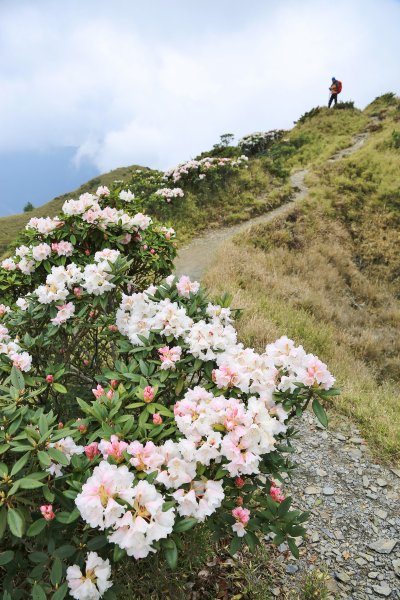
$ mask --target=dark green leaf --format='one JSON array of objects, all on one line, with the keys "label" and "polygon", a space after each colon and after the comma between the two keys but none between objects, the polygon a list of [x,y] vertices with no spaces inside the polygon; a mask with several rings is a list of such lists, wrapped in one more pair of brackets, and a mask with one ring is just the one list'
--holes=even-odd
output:
[{"label": "dark green leaf", "polygon": [[41,518],[30,525],[27,531],[27,535],[28,537],[32,537],[37,535],[45,528],[47,521],[43,518]]},{"label": "dark green leaf", "polygon": [[22,537],[24,530],[24,520],[20,513],[17,509],[9,508],[7,515],[7,522],[11,532],[17,537]]},{"label": "dark green leaf", "polygon": [[177,566],[178,557],[178,553],[176,545],[174,541],[170,540],[172,543],[169,547],[164,549],[165,556],[168,566],[171,570],[175,570]]},{"label": "dark green leaf", "polygon": [[50,578],[51,582],[54,586],[60,583],[62,578],[63,570],[63,566],[61,561],[60,558],[56,557],[53,562],[53,563],[50,574]]},{"label": "dark green leaf", "polygon": [[35,583],[32,589],[32,600],[46,600],[46,594],[44,590],[39,584]]},{"label": "dark green leaf", "polygon": [[174,529],[175,532],[184,532],[189,530],[195,526],[197,522],[197,520],[193,518],[186,518],[181,521],[175,524]]},{"label": "dark green leaf", "polygon": [[328,427],[328,419],[324,409],[320,403],[315,397],[313,400],[312,407],[315,414],[319,421],[324,427]]},{"label": "dark green leaf", "polygon": [[0,555],[0,566],[6,565],[7,564],[13,560],[14,556],[14,551],[10,550],[6,550],[8,551],[1,552]]}]

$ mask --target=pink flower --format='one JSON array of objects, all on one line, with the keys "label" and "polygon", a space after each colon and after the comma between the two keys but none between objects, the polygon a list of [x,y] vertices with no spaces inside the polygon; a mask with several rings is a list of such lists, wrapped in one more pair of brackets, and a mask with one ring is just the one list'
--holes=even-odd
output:
[{"label": "pink flower", "polygon": [[160,414],[158,413],[154,413],[152,417],[153,423],[153,424],[157,425],[161,425],[163,422],[163,420]]},{"label": "pink flower", "polygon": [[106,395],[109,401],[111,401],[113,397],[113,391],[111,388],[107,393]]},{"label": "pink flower", "polygon": [[144,244],[143,246],[143,250],[147,250],[148,248],[147,244]]},{"label": "pink flower", "polygon": [[110,383],[111,383],[111,387],[114,389],[116,389],[117,388],[119,384],[118,380],[113,379]]},{"label": "pink flower", "polygon": [[82,288],[78,287],[75,287],[73,290],[74,295],[78,298],[80,298],[82,293]]},{"label": "pink flower", "polygon": [[93,460],[96,456],[100,454],[100,452],[98,448],[98,443],[96,442],[92,442],[92,443],[84,447],[84,450],[86,455],[89,460]]},{"label": "pink flower", "polygon": [[54,376],[50,374],[49,373],[46,377],[46,382],[50,384],[52,384],[54,380]]},{"label": "pink flower", "polygon": [[150,252],[151,254],[155,254],[155,249],[153,248],[151,248]]},{"label": "pink flower", "polygon": [[92,391],[94,395],[97,399],[101,397],[104,393],[104,389],[99,383],[95,389],[92,389]]},{"label": "pink flower", "polygon": [[161,369],[165,370],[170,368],[175,369],[175,363],[180,360],[182,349],[178,346],[171,348],[165,346],[158,350],[161,362]]},{"label": "pink flower", "polygon": [[83,424],[80,424],[78,427],[79,430],[81,434],[86,433],[87,429],[87,425]]},{"label": "pink flower", "polygon": [[44,505],[40,506],[40,513],[41,511],[43,517],[46,521],[50,521],[54,519],[56,515],[53,511],[53,507],[50,503],[49,505]]},{"label": "pink flower", "polygon": [[131,239],[132,239],[132,235],[130,233],[126,233],[121,243],[125,245],[130,243]]},{"label": "pink flower", "polygon": [[125,441],[120,441],[116,435],[111,435],[110,441],[102,440],[99,444],[99,449],[106,461],[110,455],[117,462],[121,462],[123,459],[123,453],[129,445]]},{"label": "pink flower", "polygon": [[245,483],[244,479],[240,477],[236,477],[235,480],[235,484],[237,488],[242,488],[245,484]]},{"label": "pink flower", "polygon": [[118,326],[114,324],[112,324],[108,326],[109,331],[113,332],[117,332],[118,330]]},{"label": "pink flower", "polygon": [[277,487],[273,485],[271,485],[270,492],[269,492],[272,499],[277,502],[280,503],[284,500],[285,500],[285,497],[279,487]]},{"label": "pink flower", "polygon": [[146,386],[143,391],[143,398],[146,403],[150,403],[154,398],[155,394],[155,391],[153,387],[151,386]]},{"label": "pink flower", "polygon": [[238,507],[232,510],[232,514],[237,522],[239,522],[245,525],[247,524],[250,518],[250,512],[247,508]]}]

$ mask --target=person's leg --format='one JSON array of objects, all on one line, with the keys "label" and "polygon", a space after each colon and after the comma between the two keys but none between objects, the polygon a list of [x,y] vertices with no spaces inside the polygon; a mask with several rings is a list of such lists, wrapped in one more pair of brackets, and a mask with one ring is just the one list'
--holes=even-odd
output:
[{"label": "person's leg", "polygon": [[331,106],[331,104],[333,100],[333,94],[331,94],[329,100],[328,104],[328,108],[332,107]]},{"label": "person's leg", "polygon": [[334,101],[336,107],[337,104],[337,94],[333,94],[333,97]]}]

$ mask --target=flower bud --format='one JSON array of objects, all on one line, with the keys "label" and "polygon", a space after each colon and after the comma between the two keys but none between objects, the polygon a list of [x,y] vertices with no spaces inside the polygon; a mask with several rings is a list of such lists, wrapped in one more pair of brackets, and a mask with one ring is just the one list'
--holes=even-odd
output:
[{"label": "flower bud", "polygon": [[144,400],[146,403],[150,403],[154,398],[155,394],[154,392],[154,388],[151,386],[146,386],[143,391],[143,396]]},{"label": "flower bud", "polygon": [[163,420],[160,414],[158,413],[154,413],[152,417],[153,423],[153,424],[157,425],[161,425],[163,422]]},{"label": "flower bud", "polygon": [[113,379],[113,381],[112,379],[110,383],[112,388],[112,389],[116,389],[118,387],[119,383],[119,381],[115,379]]},{"label": "flower bud", "polygon": [[54,376],[52,374],[48,374],[46,377],[46,382],[50,384],[52,384],[54,381]]},{"label": "flower bud", "polygon": [[245,485],[245,483],[244,479],[240,477],[236,477],[235,479],[235,483],[236,487],[240,489],[241,488]]}]

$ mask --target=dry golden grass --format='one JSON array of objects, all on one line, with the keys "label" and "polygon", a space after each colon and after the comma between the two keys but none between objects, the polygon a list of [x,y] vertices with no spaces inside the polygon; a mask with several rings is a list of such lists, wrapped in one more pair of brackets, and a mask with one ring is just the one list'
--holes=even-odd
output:
[{"label": "dry golden grass", "polygon": [[299,209],[293,209],[286,218],[269,225],[254,228],[239,240],[229,241],[220,252],[214,266],[207,274],[204,282],[211,291],[218,294],[227,289],[234,294],[233,305],[245,309],[238,324],[240,336],[245,343],[262,350],[267,343],[286,333],[310,352],[318,354],[328,365],[337,378],[343,394],[335,401],[335,408],[359,421],[363,433],[377,453],[383,457],[395,459],[399,457],[400,412],[398,408],[398,384],[394,380],[400,373],[400,344],[397,334],[400,323],[400,304],[385,287],[373,282],[358,270],[353,260],[354,245],[351,237],[345,227],[330,217],[315,202],[308,202]]}]

